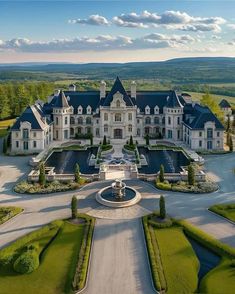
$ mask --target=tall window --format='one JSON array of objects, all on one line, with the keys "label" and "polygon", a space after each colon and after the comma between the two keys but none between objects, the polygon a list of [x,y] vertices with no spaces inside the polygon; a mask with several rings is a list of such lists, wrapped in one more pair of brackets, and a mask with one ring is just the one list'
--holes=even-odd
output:
[{"label": "tall window", "polygon": [[108,121],[108,113],[104,113],[104,120],[107,121]]},{"label": "tall window", "polygon": [[132,132],[132,125],[128,125],[128,132]]},{"label": "tall window", "polygon": [[70,124],[75,124],[75,118],[74,117],[70,117]]},{"label": "tall window", "polygon": [[69,124],[68,123],[68,117],[66,115],[65,120],[65,125]]},{"label": "tall window", "polygon": [[128,120],[131,121],[132,119],[132,113],[128,113]]},{"label": "tall window", "polygon": [[172,139],[172,130],[168,130],[168,139]]},{"label": "tall window", "polygon": [[155,117],[154,119],[154,123],[157,124],[159,124],[159,117]]},{"label": "tall window", "polygon": [[104,132],[107,133],[108,131],[108,125],[104,125]]},{"label": "tall window", "polygon": [[28,139],[29,137],[29,130],[27,129],[23,129],[23,139]]},{"label": "tall window", "polygon": [[91,124],[91,119],[92,118],[88,117],[86,119],[86,124]]},{"label": "tall window", "polygon": [[180,117],[177,117],[177,124],[180,125]]},{"label": "tall window", "polygon": [[60,124],[59,123],[58,117],[56,117],[56,125]]},{"label": "tall window", "polygon": [[82,117],[78,117],[78,124],[83,124],[83,118]]},{"label": "tall window", "polygon": [[117,122],[121,122],[121,114],[120,113],[116,113],[115,116],[115,121]]},{"label": "tall window", "polygon": [[168,117],[168,124],[171,125],[171,117]]},{"label": "tall window", "polygon": [[213,136],[213,129],[212,128],[208,128],[207,131],[207,138],[212,138]]},{"label": "tall window", "polygon": [[33,148],[36,148],[37,146],[37,142],[35,141],[33,141]]},{"label": "tall window", "polygon": [[146,117],[145,122],[145,124],[151,124],[151,118],[150,117]]}]

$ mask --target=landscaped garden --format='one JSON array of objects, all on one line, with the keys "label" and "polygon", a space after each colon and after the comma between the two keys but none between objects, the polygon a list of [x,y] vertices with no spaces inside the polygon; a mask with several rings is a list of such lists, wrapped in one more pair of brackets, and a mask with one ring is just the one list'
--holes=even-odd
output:
[{"label": "landscaped garden", "polygon": [[209,210],[228,219],[234,222],[235,222],[235,203],[231,203],[227,204],[217,204],[210,207]]},{"label": "landscaped garden", "polygon": [[[154,213],[148,216],[143,217],[143,222],[151,266],[153,279],[155,286],[158,291],[165,291],[170,294],[181,293],[209,293],[213,294],[230,293],[234,293],[235,285],[235,249],[228,246],[211,237],[185,221],[171,219],[166,216],[164,202],[160,208],[160,213]],[[211,255],[211,264],[200,264],[203,255]],[[199,275],[199,268],[205,267],[204,272],[204,276]],[[197,252],[195,249],[195,244],[201,248]],[[193,240],[194,246],[192,244],[189,240]],[[203,249],[208,253],[202,253]]]},{"label": "landscaped garden", "polygon": [[0,207],[0,224],[1,224],[7,221],[18,214],[23,211],[23,209],[18,207]]},{"label": "landscaped garden", "polygon": [[170,182],[167,180],[165,180],[165,170],[163,165],[160,166],[160,170],[159,174],[156,179],[155,184],[158,189],[162,190],[178,192],[191,193],[210,193],[215,191],[219,188],[217,184],[217,183],[211,181],[206,178],[205,177],[205,181],[199,181],[197,182],[195,178],[195,171],[200,168],[195,164],[191,164],[187,166],[187,180],[183,180],[175,182]]},{"label": "landscaped garden", "polygon": [[55,221],[23,237],[0,251],[0,280],[1,290],[4,289],[4,293],[33,293],[42,294],[46,293],[50,294],[71,293],[84,287],[86,279],[92,238],[94,223],[94,219],[85,215],[79,215],[77,217],[75,212],[75,218],[68,220]]}]

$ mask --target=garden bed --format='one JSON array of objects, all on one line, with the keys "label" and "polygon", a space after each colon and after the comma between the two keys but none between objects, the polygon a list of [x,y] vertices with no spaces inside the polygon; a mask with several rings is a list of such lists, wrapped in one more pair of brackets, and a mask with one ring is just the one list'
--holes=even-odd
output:
[{"label": "garden bed", "polygon": [[231,203],[229,204],[217,204],[210,207],[209,206],[209,210],[228,219],[229,220],[235,222],[235,203]]},{"label": "garden bed", "polygon": [[44,186],[42,186],[38,183],[30,183],[26,181],[22,181],[18,183],[17,183],[14,189],[15,192],[23,194],[47,194],[51,193],[62,192],[79,189],[85,182],[80,184],[72,181],[66,182],[61,182],[57,181],[49,182]]},{"label": "garden bed", "polygon": [[[50,224],[45,226],[38,230],[31,233],[16,241],[9,246],[0,251],[0,260],[1,264],[0,271],[0,279],[1,289],[4,289],[5,293],[21,293],[34,294],[36,289],[36,294],[41,294],[48,293],[52,294],[73,293],[73,291],[82,289],[85,285],[94,225],[94,219],[84,215],[79,215],[79,218],[83,218],[86,222],[79,224],[73,224],[67,221],[55,221]],[[36,250],[35,253],[39,261],[37,268],[30,273],[26,274],[20,274],[14,270],[16,260],[25,253],[31,250]]]},{"label": "garden bed", "polygon": [[0,224],[2,224],[10,219],[23,211],[23,209],[18,207],[0,207]]},{"label": "garden bed", "polygon": [[170,183],[167,181],[162,182],[156,181],[155,185],[157,186],[155,187],[161,190],[177,192],[188,193],[211,193],[217,191],[219,187],[216,183],[208,181],[195,183],[195,185],[190,185],[186,182],[182,181],[175,183]]}]

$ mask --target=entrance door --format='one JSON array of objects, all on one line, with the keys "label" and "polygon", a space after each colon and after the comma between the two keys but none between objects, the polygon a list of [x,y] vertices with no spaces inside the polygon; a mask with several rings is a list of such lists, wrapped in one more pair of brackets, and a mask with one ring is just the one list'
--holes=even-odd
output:
[{"label": "entrance door", "polygon": [[114,139],[122,139],[122,129],[114,129]]},{"label": "entrance door", "polygon": [[212,141],[207,141],[207,149],[210,150],[212,149]]},{"label": "entrance door", "polygon": [[28,150],[28,141],[24,141],[23,144],[23,146],[24,150]]}]

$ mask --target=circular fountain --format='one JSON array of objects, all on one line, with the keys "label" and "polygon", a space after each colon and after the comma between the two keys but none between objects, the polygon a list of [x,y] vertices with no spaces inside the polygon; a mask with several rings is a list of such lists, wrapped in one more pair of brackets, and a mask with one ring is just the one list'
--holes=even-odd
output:
[{"label": "circular fountain", "polygon": [[111,185],[104,188],[99,191],[96,195],[96,199],[99,203],[109,207],[118,208],[131,206],[137,203],[141,200],[141,194],[133,188],[130,187],[120,180],[115,180]]}]

